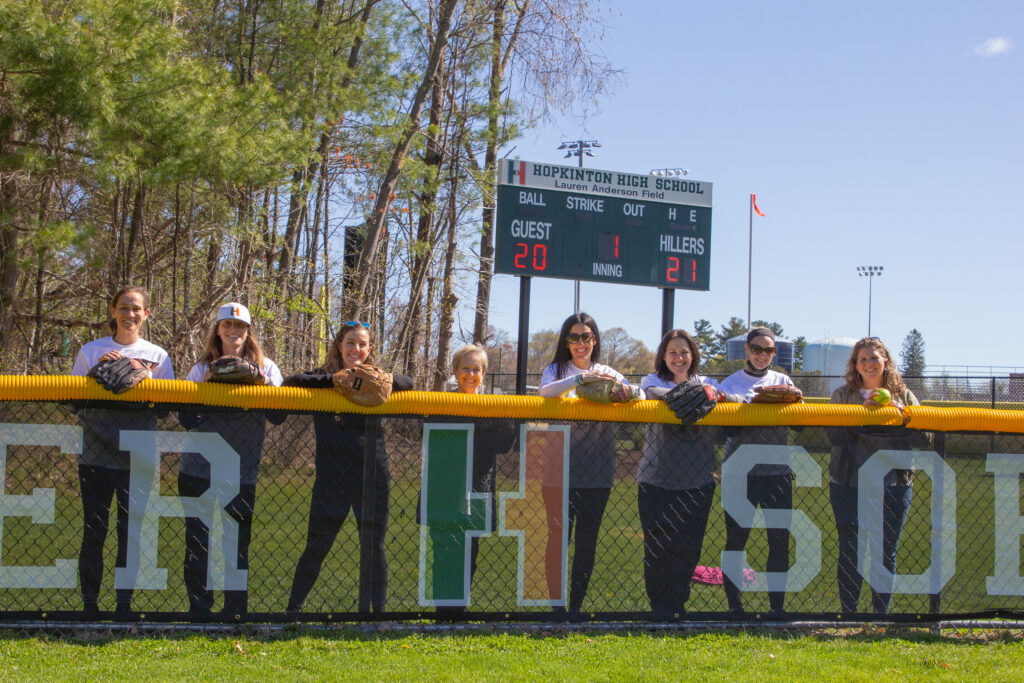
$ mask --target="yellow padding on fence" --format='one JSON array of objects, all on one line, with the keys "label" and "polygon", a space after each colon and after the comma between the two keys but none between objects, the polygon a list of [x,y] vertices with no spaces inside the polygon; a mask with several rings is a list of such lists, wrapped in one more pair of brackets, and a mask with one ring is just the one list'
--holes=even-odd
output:
[{"label": "yellow padding on fence", "polygon": [[909,426],[919,429],[941,431],[985,431],[1009,433],[1024,433],[1024,410],[1007,410],[966,407],[954,407],[942,408],[926,406],[912,406],[905,409],[910,417]]},{"label": "yellow padding on fence", "polygon": [[[601,405],[578,399],[509,395],[472,396],[463,394],[412,391],[395,393],[382,407],[366,408],[349,402],[332,389],[278,388],[190,382],[178,380],[147,380],[125,394],[113,395],[90,378],[70,376],[0,376],[0,400],[28,401],[100,400],[134,402],[192,404],[257,409],[356,413],[382,415],[429,415],[554,421],[567,420],[679,424],[676,417],[661,401],[642,401],[625,404]],[[866,408],[854,405],[819,405],[803,403],[794,405],[721,404],[699,424],[725,426],[775,425],[819,426],[900,425],[903,419],[895,408]],[[1024,411],[1006,411],[981,409],[911,407],[907,409],[911,427],[943,431],[975,430],[980,431],[1024,432]]]}]

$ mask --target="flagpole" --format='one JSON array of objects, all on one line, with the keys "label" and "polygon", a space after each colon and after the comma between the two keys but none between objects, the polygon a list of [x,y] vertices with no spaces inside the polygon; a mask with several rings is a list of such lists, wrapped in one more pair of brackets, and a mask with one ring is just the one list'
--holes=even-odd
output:
[{"label": "flagpole", "polygon": [[753,212],[754,196],[752,193],[750,198],[748,231],[748,294],[747,317],[747,328],[750,329],[751,319],[751,309],[752,255],[752,220]]}]

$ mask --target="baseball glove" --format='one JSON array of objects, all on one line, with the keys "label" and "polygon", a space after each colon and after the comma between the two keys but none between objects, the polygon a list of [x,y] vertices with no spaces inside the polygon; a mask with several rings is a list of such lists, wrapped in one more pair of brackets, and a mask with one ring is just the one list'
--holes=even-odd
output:
[{"label": "baseball glove", "polygon": [[576,392],[577,396],[597,403],[626,403],[639,397],[639,388],[615,379],[596,377],[592,375],[577,375],[580,380]]},{"label": "baseball glove", "polygon": [[800,402],[802,399],[802,391],[794,386],[782,384],[778,385],[758,386],[754,388],[754,393],[750,400],[751,403],[763,403],[786,404]]},{"label": "baseball glove", "polygon": [[363,364],[353,368],[341,370],[334,374],[332,380],[334,387],[347,399],[359,405],[370,407],[377,406],[385,402],[391,393],[393,380],[392,375],[375,366]]},{"label": "baseball glove", "polygon": [[123,356],[114,360],[102,361],[95,366],[89,371],[88,375],[94,378],[108,390],[115,394],[121,394],[133,388],[143,380],[151,376],[151,365],[145,361]]},{"label": "baseball glove", "polygon": [[227,355],[216,359],[210,363],[210,382],[250,385],[266,385],[267,378],[261,369],[254,363],[238,356]]},{"label": "baseball glove", "polygon": [[678,385],[668,392],[662,399],[680,419],[683,425],[691,425],[709,414],[718,402],[718,394],[713,387],[694,381],[689,381]]}]

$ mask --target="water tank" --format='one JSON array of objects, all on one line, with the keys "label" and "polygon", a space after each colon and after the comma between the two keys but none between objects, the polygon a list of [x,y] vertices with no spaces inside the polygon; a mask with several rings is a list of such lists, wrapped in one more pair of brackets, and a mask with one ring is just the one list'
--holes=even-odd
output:
[{"label": "water tank", "polygon": [[[775,344],[778,349],[771,365],[781,367],[789,374],[793,373],[794,351],[794,341],[780,337],[776,337]],[[726,360],[730,361],[737,360],[743,360],[745,356],[744,345],[746,341],[746,334],[728,339],[726,343]]]},{"label": "water tank", "polygon": [[829,337],[809,343],[805,346],[803,357],[803,373],[819,372],[823,375],[836,377],[827,382],[827,395],[846,383],[842,378],[846,371],[846,366],[854,346],[859,339],[848,337]]}]

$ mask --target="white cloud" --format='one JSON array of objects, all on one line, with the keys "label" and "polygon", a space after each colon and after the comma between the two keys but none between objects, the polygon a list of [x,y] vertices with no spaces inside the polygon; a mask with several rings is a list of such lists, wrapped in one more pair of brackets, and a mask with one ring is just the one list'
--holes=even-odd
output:
[{"label": "white cloud", "polygon": [[989,38],[974,48],[973,54],[984,57],[991,57],[1006,54],[1012,49],[1013,43],[1011,39],[1002,35],[1001,37]]}]

